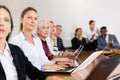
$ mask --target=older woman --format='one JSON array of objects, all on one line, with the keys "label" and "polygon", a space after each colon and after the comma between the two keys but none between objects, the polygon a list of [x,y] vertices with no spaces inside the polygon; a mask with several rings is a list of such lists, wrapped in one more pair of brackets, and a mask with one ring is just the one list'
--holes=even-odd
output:
[{"label": "older woman", "polygon": [[[45,21],[40,21],[38,28],[37,28],[37,33],[42,43],[42,44],[45,54],[48,57],[49,60],[51,60],[51,61],[64,61],[64,62],[62,62],[64,64],[65,61],[65,64],[69,64],[72,65],[72,63],[69,63],[69,59],[67,57],[60,57],[53,54],[50,50],[46,40],[46,38],[48,37],[48,34],[49,34],[49,23]],[[66,63],[67,62],[67,63]]]},{"label": "older woman", "polygon": [[43,73],[36,68],[28,61],[27,56],[26,58],[22,50],[18,47],[14,45],[8,44],[6,40],[7,40],[10,34],[13,27],[12,19],[9,9],[4,6],[0,5],[0,80],[26,80],[26,75],[28,75],[31,79],[32,80],[37,80],[35,79],[44,80],[53,80],[51,79],[56,80],[62,80],[59,78],[55,77],[51,77],[49,76],[48,78],[48,75]]}]

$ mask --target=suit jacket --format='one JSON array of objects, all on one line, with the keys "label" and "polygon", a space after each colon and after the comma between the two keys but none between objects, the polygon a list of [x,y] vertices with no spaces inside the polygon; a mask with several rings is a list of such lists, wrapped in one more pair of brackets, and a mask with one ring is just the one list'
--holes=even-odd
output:
[{"label": "suit jacket", "polygon": [[57,38],[57,46],[59,51],[65,51],[65,49],[63,43],[62,38],[58,37]]},{"label": "suit jacket", "polygon": [[[104,36],[99,36],[98,39],[98,44],[97,48],[98,50],[102,50],[107,49],[105,48],[109,45],[108,44],[104,38],[102,37]],[[111,40],[113,40],[115,44],[115,45],[111,47],[115,48],[120,49],[120,45],[115,35],[113,35],[109,34],[108,37],[109,42]]]},{"label": "suit jacket", "polygon": [[[27,56],[26,58],[23,52],[19,47],[14,45],[8,44],[11,52],[11,54],[13,58],[13,62],[16,68],[18,76],[18,80],[26,80],[26,75],[28,75],[28,77],[32,80],[37,80],[35,79],[41,80],[45,80],[45,78],[49,75],[44,73],[43,73],[36,68],[28,61]],[[6,80],[6,78],[4,70],[1,63],[0,64],[0,80]]]},{"label": "suit jacket", "polygon": [[82,38],[82,40],[80,40],[76,37],[74,37],[71,41],[72,45],[72,49],[76,49],[81,45],[85,46],[86,42],[85,38]]}]

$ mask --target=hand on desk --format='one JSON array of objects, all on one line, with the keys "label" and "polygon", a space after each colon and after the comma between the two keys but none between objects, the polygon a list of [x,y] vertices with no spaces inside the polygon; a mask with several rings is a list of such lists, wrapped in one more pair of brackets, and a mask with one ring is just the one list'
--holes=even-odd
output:
[{"label": "hand on desk", "polygon": [[65,57],[72,58],[76,57],[75,56],[73,52],[64,52],[63,55]]},{"label": "hand on desk", "polygon": [[70,61],[69,58],[65,57],[59,57],[55,56],[52,61]]},{"label": "hand on desk", "polygon": [[107,54],[120,54],[120,50],[118,49],[112,49],[108,51],[105,51],[102,53]]},{"label": "hand on desk", "polygon": [[113,54],[120,54],[120,50],[118,49],[113,49],[111,50]]},{"label": "hand on desk", "polygon": [[75,65],[73,63],[69,62],[57,62],[57,64],[63,67],[74,67]]}]

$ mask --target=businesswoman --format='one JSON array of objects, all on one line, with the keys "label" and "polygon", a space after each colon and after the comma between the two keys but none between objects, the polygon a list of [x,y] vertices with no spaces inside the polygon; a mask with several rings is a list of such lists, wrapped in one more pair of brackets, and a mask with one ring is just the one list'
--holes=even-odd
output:
[{"label": "businesswoman", "polygon": [[28,7],[24,9],[21,15],[20,22],[21,23],[20,26],[20,33],[11,39],[10,43],[11,43],[18,46],[22,49],[24,53],[28,58],[31,63],[40,70],[47,70],[45,69],[49,70],[47,69],[58,70],[62,69],[64,68],[58,65],[54,64],[56,62],[53,62],[49,61],[44,52],[43,47],[42,49],[42,44],[40,40],[37,36],[32,33],[34,31],[38,24],[38,13],[36,9],[35,11],[35,9],[31,7]]},{"label": "businesswoman", "polygon": [[[68,58],[62,57],[58,57],[51,52],[49,47],[47,43],[47,40],[46,40],[49,35],[50,29],[50,25],[49,27],[50,23],[46,21],[40,21],[38,26],[37,29],[37,34],[40,39],[42,43],[43,48],[45,52],[45,53],[49,60],[62,61],[69,61]],[[55,58],[55,56],[56,56],[56,57]]]},{"label": "businesswoman", "polygon": [[72,45],[72,49],[76,49],[81,45],[85,46],[85,44],[86,44],[88,40],[86,42],[86,40],[82,35],[82,29],[80,28],[76,28],[75,33],[75,37],[73,37],[71,41]]},{"label": "businesswoman", "polygon": [[13,28],[13,24],[11,15],[9,9],[4,6],[0,5],[0,80],[26,80],[26,75],[28,75],[29,76],[31,80],[37,80],[35,79],[42,80],[61,80],[61,79],[54,76],[52,77],[53,76],[48,76],[48,74],[45,74],[40,71],[31,64],[25,56],[22,50],[18,47],[14,45],[10,44],[9,45],[7,41],[8,39],[10,34]]},{"label": "businesswoman", "polygon": [[49,35],[49,30],[50,30],[49,26],[49,22],[45,21],[40,21],[38,26],[37,29],[37,33],[42,43],[43,48],[46,56],[47,56],[49,60],[54,61],[63,61],[58,63],[60,65],[67,65],[70,64],[68,65],[73,66],[73,64],[68,60],[70,59],[64,56],[57,56],[55,55],[51,52],[46,40],[46,39]]}]

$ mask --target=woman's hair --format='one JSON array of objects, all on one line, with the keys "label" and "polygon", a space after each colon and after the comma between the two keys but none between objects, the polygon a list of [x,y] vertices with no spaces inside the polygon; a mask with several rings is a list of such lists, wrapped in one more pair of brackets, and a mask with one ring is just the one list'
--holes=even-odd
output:
[{"label": "woman's hair", "polygon": [[[11,14],[9,10],[6,6],[2,5],[0,5],[0,9],[2,9],[2,8],[6,10],[9,14],[10,16],[11,27],[11,31],[12,33],[13,27],[13,22]],[[9,33],[6,39],[6,41],[8,41],[11,34],[11,33]]]},{"label": "woman's hair", "polygon": [[77,35],[76,32],[79,32],[77,31],[82,30],[82,28],[76,28],[75,31],[75,37]]},{"label": "woman's hair", "polygon": [[[27,12],[32,10],[36,12],[37,13],[38,13],[37,10],[31,7],[28,7],[24,9],[21,15],[21,18],[24,18],[24,16]],[[20,23],[20,32],[23,28],[23,25],[24,24]]]}]

